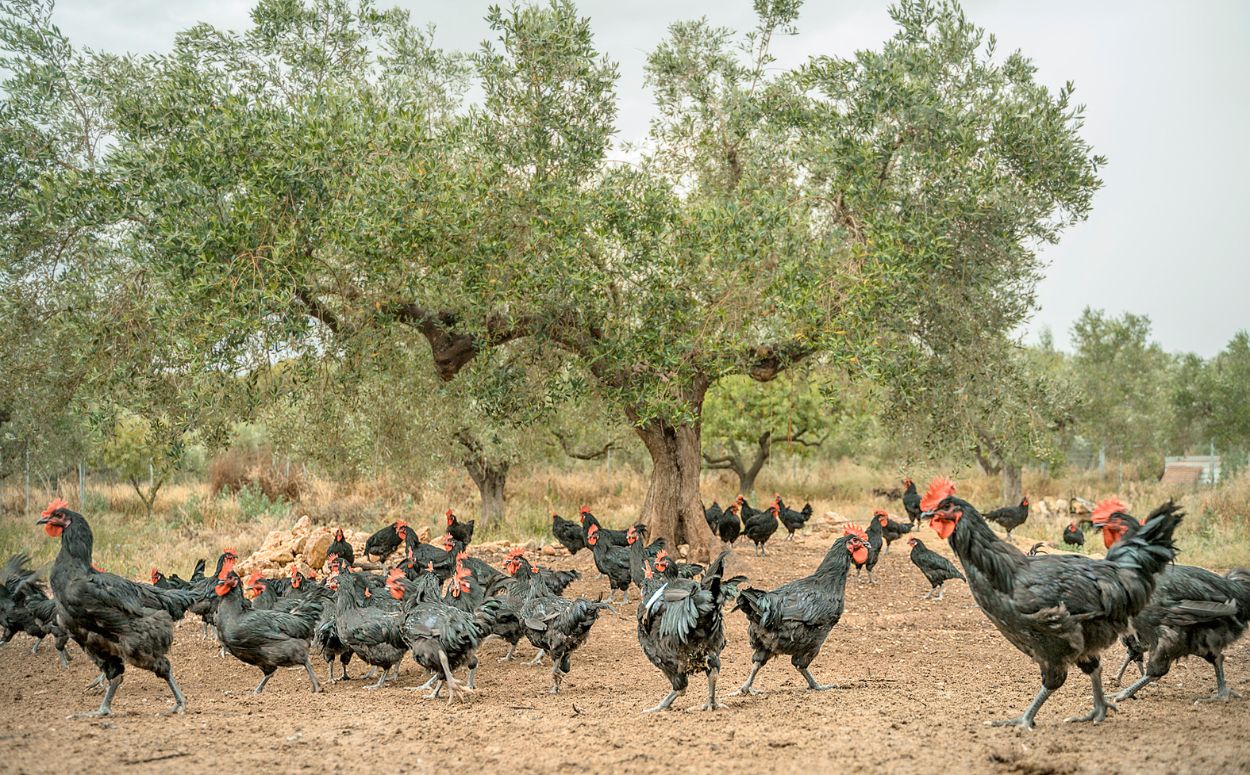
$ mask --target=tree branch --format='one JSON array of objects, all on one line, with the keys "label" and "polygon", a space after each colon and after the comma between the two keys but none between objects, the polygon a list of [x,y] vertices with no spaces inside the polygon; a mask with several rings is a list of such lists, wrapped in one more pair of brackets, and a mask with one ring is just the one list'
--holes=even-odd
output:
[{"label": "tree branch", "polygon": [[810,345],[793,342],[781,345],[763,345],[754,347],[749,355],[748,376],[756,381],[765,382],[773,380],[786,368],[794,365],[815,352],[815,348]]},{"label": "tree branch", "polygon": [[589,452],[583,452],[575,449],[564,434],[558,430],[552,429],[551,432],[558,440],[565,454],[575,459],[586,460],[596,460],[604,458],[611,451],[618,448],[616,440],[612,440],[603,445],[602,448]]}]

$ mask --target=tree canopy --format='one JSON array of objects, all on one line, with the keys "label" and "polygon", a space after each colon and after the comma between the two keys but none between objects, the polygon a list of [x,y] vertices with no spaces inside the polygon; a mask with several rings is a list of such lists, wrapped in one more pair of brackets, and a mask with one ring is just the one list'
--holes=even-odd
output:
[{"label": "tree canopy", "polygon": [[[360,375],[415,356],[392,343],[424,337],[437,375],[449,381],[500,347],[523,340],[538,351],[556,353],[632,424],[653,459],[652,483],[641,513],[656,533],[706,552],[710,542],[699,499],[701,412],[708,387],[733,375],[767,382],[805,358],[906,391],[927,365],[1009,335],[1031,309],[1038,265],[1034,250],[1088,214],[1101,162],[1080,134],[1082,118],[1070,85],[1050,91],[1022,53],[1006,54],[953,3],[903,0],[889,10],[898,30],[876,50],[818,55],[791,71],[775,66],[769,43],[795,30],[801,5],[794,0],[756,0],[757,27],[742,34],[700,21],[675,23],[646,60],[657,116],[634,165],[608,159],[616,128],[616,65],[598,53],[587,21],[568,0],[488,10],[493,39],[471,54],[442,51],[403,11],[325,0],[259,0],[249,29],[235,33],[198,25],[178,35],[170,52],[144,58],[76,53],[49,23],[48,6],[36,0],[10,2],[6,45],[23,53],[7,88],[18,96],[5,119],[9,142],[4,200],[22,228],[17,278],[6,278],[6,291],[53,277],[105,308],[97,267],[114,266],[112,288],[133,287],[158,375],[181,374],[180,390],[202,395],[280,362],[307,379],[323,369]],[[55,246],[69,234],[75,242],[74,260],[93,270],[77,277],[62,267]],[[483,95],[477,103],[463,99],[471,84]]]}]

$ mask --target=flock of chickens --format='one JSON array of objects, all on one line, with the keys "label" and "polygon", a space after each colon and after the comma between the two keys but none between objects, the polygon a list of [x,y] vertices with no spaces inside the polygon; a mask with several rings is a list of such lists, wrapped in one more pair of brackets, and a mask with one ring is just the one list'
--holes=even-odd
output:
[{"label": "flock of chickens", "polygon": [[945,581],[965,579],[975,601],[1004,637],[1041,667],[1042,687],[1021,716],[994,724],[1032,728],[1036,713],[1074,665],[1092,679],[1094,708],[1076,721],[1102,721],[1113,707],[1102,691],[1100,654],[1120,638],[1129,653],[1119,674],[1136,661],[1143,675],[1114,699],[1126,699],[1162,676],[1182,656],[1202,656],[1216,669],[1217,700],[1233,697],[1223,674],[1223,651],[1243,634],[1250,619],[1250,571],[1236,569],[1225,576],[1174,563],[1173,533],[1183,514],[1171,501],[1140,522],[1114,498],[1099,504],[1090,519],[1109,549],[1102,560],[1078,554],[1025,554],[989,528],[989,518],[1010,530],[1027,519],[1028,502],[984,515],[956,495],[954,483],[938,477],[922,498],[909,479],[902,497],[909,523],[897,522],[878,510],[865,528],[848,524],[811,574],[771,590],[750,587],[745,576],[726,577],[725,562],[740,536],[750,540],[761,557],[780,526],[792,537],[811,517],[811,505],[793,511],[778,496],[767,509],[754,510],[742,496],[723,510],[717,503],[706,510],[707,525],[728,547],[705,568],[670,557],[661,539],[648,544],[645,524],[618,531],[607,528],[584,506],[577,522],[552,514],[552,535],[573,554],[586,548],[609,583],[608,601],[563,596],[579,573],[534,567],[519,549],[509,552],[502,570],[467,554],[474,527],[447,511],[447,532],[440,544],[423,543],[405,522],[390,523],[368,539],[364,553],[383,564],[398,556],[383,574],[361,570],[340,529],[329,551],[328,574],[321,580],[294,571],[288,580],[236,574],[237,554],[226,548],[210,576],[202,560],[189,580],[153,573],[150,585],[97,570],[92,563],[92,532],[87,520],[59,499],[49,504],[38,523],[62,545],[51,572],[50,598],[21,554],[9,560],[0,579],[0,618],[6,642],[18,632],[54,638],[63,665],[70,638],[96,663],[104,697],[94,716],[107,715],[128,665],[148,670],[167,681],[177,713],[186,703],[167,659],[175,621],[193,611],[216,636],[223,651],[260,670],[259,694],[278,667],[304,667],[314,693],[322,688],[309,654],[320,652],[332,682],[337,661],[343,679],[354,657],[370,666],[379,686],[396,679],[406,654],[429,673],[429,698],[475,691],[476,649],[489,636],[509,642],[508,660],[523,637],[539,651],[531,663],[552,662],[550,693],[559,693],[573,654],[586,642],[602,610],[611,610],[617,590],[626,605],[631,587],[638,588],[637,637],[643,653],[671,683],[671,692],[650,711],[663,711],[686,692],[691,675],[706,675],[706,709],[715,709],[727,604],[746,616],[753,666],[737,694],[756,694],[756,675],[774,657],[788,656],[811,690],[825,690],[808,669],[843,613],[845,587],[851,566],[871,574],[883,550],[926,520],[959,560],[964,572],[911,536],[911,558],[940,600]]}]

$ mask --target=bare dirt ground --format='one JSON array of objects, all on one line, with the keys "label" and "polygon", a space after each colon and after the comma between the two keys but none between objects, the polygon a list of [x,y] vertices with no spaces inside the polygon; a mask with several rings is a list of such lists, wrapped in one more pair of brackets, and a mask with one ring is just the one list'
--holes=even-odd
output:
[{"label": "bare dirt ground", "polygon": [[[149,673],[129,669],[110,719],[67,721],[67,714],[95,709],[99,697],[83,691],[95,672],[78,651],[70,669],[60,669],[50,648],[33,657],[23,635],[1,649],[0,772],[445,772],[454,767],[474,772],[898,772],[933,772],[955,766],[968,773],[1191,772],[1250,772],[1250,700],[1195,706],[1194,699],[1213,692],[1213,671],[1200,659],[1178,665],[1162,683],[1148,688],[1100,726],[1064,724],[1062,718],[1089,709],[1089,682],[1078,670],[1046,705],[1033,732],[988,728],[985,720],[1018,715],[1038,688],[1038,669],[993,629],[961,583],[950,584],[943,602],[921,601],[926,585],[901,542],[879,562],[876,585],[848,582],[846,613],[811,669],[820,680],[849,686],[822,693],[810,693],[787,660],[773,660],[756,683],[766,697],[724,697],[744,680],[751,663],[744,616],[729,613],[721,684],[724,710],[700,712],[705,684],[699,676],[671,713],[639,715],[668,692],[667,681],[646,661],[636,642],[633,607],[600,619],[558,696],[548,696],[549,668],[524,665],[534,651],[523,640],[516,662],[498,662],[507,645],[493,640],[482,649],[477,696],[453,705],[406,690],[419,680],[418,668],[408,661],[398,686],[367,692],[361,680],[335,684],[313,696],[302,670],[279,671],[261,697],[249,694],[260,672],[226,656],[199,636],[199,621],[181,622],[171,656],[190,706],[184,716],[158,717],[170,702],[165,685]],[[774,541],[768,558],[756,558],[740,543],[732,571],[747,573],[756,586],[769,587],[805,574],[819,562],[828,540],[812,537],[793,543]],[[1230,685],[1250,698],[1250,648],[1243,640],[1227,653]],[[572,593],[595,596],[606,589],[586,552],[555,563],[584,572]],[[1113,672],[1123,654],[1117,646],[1106,653],[1106,672]],[[926,530],[928,545],[950,552]],[[364,668],[354,661],[351,672],[358,679]]]}]

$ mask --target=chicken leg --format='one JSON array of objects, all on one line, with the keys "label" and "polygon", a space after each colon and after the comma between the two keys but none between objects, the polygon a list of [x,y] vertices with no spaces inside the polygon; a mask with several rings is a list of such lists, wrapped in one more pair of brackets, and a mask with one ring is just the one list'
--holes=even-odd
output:
[{"label": "chicken leg", "polygon": [[262,693],[265,686],[275,672],[274,670],[268,670],[270,671],[264,672],[261,680],[252,693],[258,695]]},{"label": "chicken leg", "polygon": [[1068,717],[1064,722],[1075,723],[1091,722],[1097,724],[1104,720],[1108,712],[1116,709],[1115,705],[1107,702],[1105,698],[1102,685],[1101,668],[1099,660],[1095,658],[1090,662],[1077,662],[1078,666],[1091,678],[1093,698],[1093,707],[1089,713],[1083,716]]},{"label": "chicken leg", "polygon": [[320,693],[322,690],[320,685],[316,677],[310,658],[306,654],[304,665],[309,677],[313,693]]},{"label": "chicken leg", "polygon": [[758,696],[765,693],[753,688],[753,683],[760,669],[763,667],[767,660],[763,661],[753,661],[752,668],[746,681],[737,691],[733,692],[731,696],[746,694]]},{"label": "chicken leg", "polygon": [[1229,688],[1226,682],[1223,666],[1224,662],[1224,658],[1223,654],[1219,654],[1214,657],[1206,657],[1209,662],[1213,665],[1216,675],[1217,685],[1217,689],[1216,693],[1209,697],[1199,699],[1195,701],[1195,705],[1206,702],[1225,701],[1232,699],[1240,699],[1240,695]]},{"label": "chicken leg", "polygon": [[1054,690],[1043,685],[1024,713],[1020,717],[1009,719],[995,720],[987,722],[990,726],[1003,727],[1013,726],[1028,729],[1033,729],[1035,715]]},{"label": "chicken leg", "polygon": [[708,697],[707,702],[700,708],[703,710],[716,710],[722,706],[716,701],[716,687],[719,674],[719,669],[713,669],[708,671],[707,677],[708,687]]},{"label": "chicken leg", "polygon": [[111,712],[111,703],[115,694],[123,679],[124,674],[119,674],[108,680],[103,699],[99,709],[95,711],[81,714],[77,714],[76,718],[94,718],[108,716]]}]

